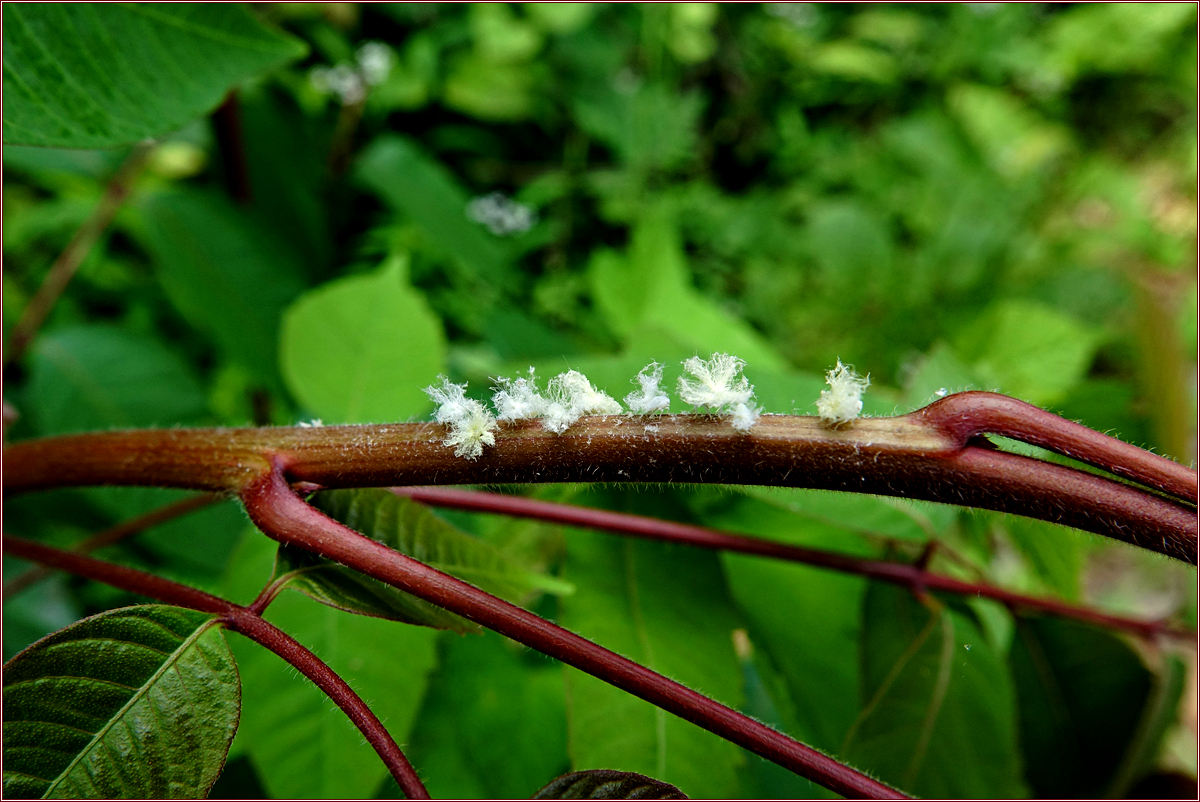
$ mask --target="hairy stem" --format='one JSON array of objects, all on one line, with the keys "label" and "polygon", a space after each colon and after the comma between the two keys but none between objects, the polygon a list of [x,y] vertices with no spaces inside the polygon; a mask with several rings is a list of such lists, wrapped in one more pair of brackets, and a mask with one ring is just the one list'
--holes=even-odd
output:
[{"label": "hairy stem", "polygon": [[199,590],[157,576],[6,535],[3,539],[4,552],[174,605],[216,614],[226,627],[243,635],[275,653],[307,677],[343,710],[379,755],[408,798],[428,799],[429,795],[410,763],[382,724],[366,704],[340,676],[308,649],[249,609]]},{"label": "hairy stem", "polygon": [[608,511],[495,493],[432,487],[394,487],[392,492],[432,506],[500,514],[610,532],[704,548],[773,557],[857,575],[914,588],[923,588],[994,599],[1015,610],[1036,611],[1122,630],[1150,638],[1160,635],[1191,641],[1196,639],[1196,630],[1174,628],[1159,621],[1149,621],[1112,615],[1087,607],[1015,593],[982,582],[967,582],[927,571],[924,565],[864,559],[829,551],[784,544],[744,535],[735,535],[698,526],[631,514]]},{"label": "hairy stem", "polygon": [[279,469],[252,481],[242,495],[248,512],[257,526],[273,538],[314,552],[440,606],[575,667],[696,724],[843,795],[864,798],[896,798],[904,795],[735,711],[539,617],[376,542],[335,521],[307,504],[294,492]]},{"label": "hairy stem", "polygon": [[[496,433],[496,444],[475,461],[457,457],[444,443],[446,428],[436,423],[295,428],[164,430],[95,433],[21,442],[6,448],[5,494],[50,487],[95,484],[155,485],[238,492],[277,461],[291,480],[329,487],[570,482],[684,482],[804,487],[906,497],[1002,511],[1076,527],[1196,563],[1197,525],[1195,503],[1166,497],[1106,477],[977,445],[980,430],[1022,436],[1182,495],[1196,483],[1194,471],[999,395],[966,393],[902,417],[861,419],[835,430],[812,417],[764,415],[749,433],[736,432],[725,419],[699,415],[665,415],[649,420],[621,416],[583,418],[562,434],[547,433],[536,420],[509,423]],[[1129,459],[1129,470],[1109,460]]]},{"label": "hairy stem", "polygon": [[109,182],[102,197],[93,212],[77,231],[51,267],[38,290],[26,306],[12,332],[3,356],[3,364],[8,364],[22,355],[85,258],[107,228],[130,193],[134,181],[143,168],[154,144],[141,143],[136,146]]},{"label": "hairy stem", "polygon": [[[109,546],[149,528],[209,505],[219,500],[221,496],[214,494],[204,494],[166,505],[143,515],[121,523],[90,537],[75,546],[72,550],[78,553],[86,553]],[[53,571],[43,565],[32,568],[4,583],[3,592],[3,600],[7,600],[34,584],[51,575]]]}]

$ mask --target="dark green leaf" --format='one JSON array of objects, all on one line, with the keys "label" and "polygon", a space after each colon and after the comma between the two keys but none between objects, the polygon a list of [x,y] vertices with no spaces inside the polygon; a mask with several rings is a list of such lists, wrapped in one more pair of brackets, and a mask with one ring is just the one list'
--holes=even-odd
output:
[{"label": "dark green leaf", "polygon": [[60,329],[37,340],[33,347],[28,401],[40,434],[46,435],[85,430],[172,425],[199,421],[206,411],[206,399],[189,366],[155,339],[139,336],[111,326],[91,325]]},{"label": "dark green leaf", "polygon": [[54,147],[95,148],[118,146],[167,133],[214,107],[239,80],[304,54],[306,48],[299,40],[265,28],[239,4],[21,4],[4,5],[4,142]]},{"label": "dark green leaf", "polygon": [[540,790],[533,798],[538,799],[688,799],[686,795],[674,786],[637,773],[596,769],[570,773],[559,777]]},{"label": "dark green leaf", "polygon": [[445,339],[440,322],[429,310],[421,296],[407,285],[403,263],[392,261],[373,274],[342,278],[305,293],[285,312],[281,337],[281,368],[290,390],[303,405],[329,423],[391,422],[408,418],[428,410],[431,403],[421,390],[445,369]]},{"label": "dark green leaf", "polygon": [[234,659],[212,615],[160,605],[149,605],[110,611],[84,620],[43,639],[15,657],[4,669],[4,792],[8,797],[193,798],[204,797],[220,772],[238,724],[241,688]]},{"label": "dark green leaf", "polygon": [[1095,797],[1105,793],[1132,741],[1152,690],[1152,677],[1134,651],[1115,635],[1090,626],[1055,618],[1018,619],[1010,660],[1016,685],[1026,777],[1038,796]]},{"label": "dark green leaf", "polygon": [[[458,530],[419,504],[381,489],[332,490],[316,494],[311,503],[335,519],[396,550],[508,600],[518,602],[538,591],[562,593],[571,591],[569,583],[529,571],[509,560],[490,544]],[[465,632],[476,631],[476,626],[436,606],[305,550],[283,545],[279,549],[274,576],[315,599],[338,609],[416,624]]]},{"label": "dark green leaf", "polygon": [[284,307],[304,289],[299,268],[264,227],[255,225],[253,219],[220,196],[188,191],[155,194],[142,204],[147,243],[156,260],[162,285],[174,305],[196,328],[211,336],[227,357],[245,366],[263,386],[279,387],[278,360],[279,327]]},{"label": "dark green leaf", "polygon": [[970,617],[930,599],[930,606],[919,603],[907,589],[874,582],[867,592],[861,647],[863,708],[841,753],[846,760],[907,792],[922,796],[955,798],[1024,796],[1025,790],[1020,776],[1014,696],[1009,674]]},{"label": "dark green leaf", "polygon": [[[561,624],[694,689],[735,707],[741,703],[741,674],[732,648],[731,631],[741,627],[724,592],[724,581],[716,555],[665,544],[633,541],[585,532],[571,532],[565,576],[579,585],[575,594],[562,600]],[[744,759],[738,748],[714,735],[584,673],[569,668],[567,678],[569,736],[574,767],[603,766],[651,774],[708,799],[739,795],[737,769]]]}]

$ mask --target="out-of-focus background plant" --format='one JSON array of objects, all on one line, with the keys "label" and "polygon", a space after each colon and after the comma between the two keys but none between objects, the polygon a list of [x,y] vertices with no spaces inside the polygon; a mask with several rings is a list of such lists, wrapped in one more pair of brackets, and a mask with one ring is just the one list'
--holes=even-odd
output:
[{"label": "out-of-focus background plant", "polygon": [[[836,358],[871,375],[867,414],[903,412],[960,389],[997,389],[1192,465],[1196,456],[1196,7],[1192,4],[717,5],[713,4],[278,4],[256,5],[255,14],[309,43],[308,56],[244,82],[220,110],[160,139],[127,172],[131,192],[24,353],[5,352],[6,439],[134,426],[380,422],[427,418],[432,407],[420,389],[444,371],[482,397],[490,378],[535,365],[543,377],[574,367],[619,398],[648,360],[666,362],[672,388],[681,358],[723,350],[740,355],[767,411],[808,414]],[[935,796],[1120,795],[1196,772],[1195,652],[1057,622],[1016,618],[997,604],[954,603],[954,652],[976,661],[932,701],[920,670],[888,677],[912,634],[898,623],[916,603],[908,593],[805,567],[642,544],[536,524],[446,513],[459,526],[575,583],[576,594],[541,602],[537,611],[917,794]],[[594,680],[492,636],[464,637],[351,616],[287,593],[268,614],[348,677],[407,749],[435,796],[526,796],[569,767],[640,770],[696,796],[805,796],[821,790]],[[1067,529],[934,505],[801,491],[556,488],[529,492],[865,555],[919,555],[932,541],[938,571],[1195,627],[1195,570]],[[218,795],[385,795],[395,790],[381,763],[315,691],[263,652],[237,651],[248,703]],[[6,342],[65,244],[94,210],[129,151],[4,147],[3,313]],[[267,577],[273,552],[232,503],[210,507],[106,551],[106,557],[248,600]],[[63,490],[6,502],[5,529],[62,546],[180,496],[164,490]],[[53,578],[5,604],[5,657],[73,620],[135,599],[81,579]],[[6,558],[6,578],[27,566]]]}]

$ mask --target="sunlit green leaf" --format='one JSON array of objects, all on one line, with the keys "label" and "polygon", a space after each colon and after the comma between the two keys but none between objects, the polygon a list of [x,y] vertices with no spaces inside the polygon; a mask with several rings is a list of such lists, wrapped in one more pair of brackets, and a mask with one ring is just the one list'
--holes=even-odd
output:
[{"label": "sunlit green leaf", "polygon": [[112,610],[79,622],[34,644],[4,666],[4,790],[7,797],[203,798],[223,767],[239,719],[240,687],[237,669],[225,640],[210,614],[157,605]]},{"label": "sunlit green leaf", "polygon": [[374,273],[339,279],[303,294],[284,314],[280,348],[281,369],[290,391],[308,408],[327,423],[396,422],[428,410],[430,403],[422,389],[444,370],[445,339],[439,321],[432,315],[421,296],[406,284],[402,263],[391,261]]}]

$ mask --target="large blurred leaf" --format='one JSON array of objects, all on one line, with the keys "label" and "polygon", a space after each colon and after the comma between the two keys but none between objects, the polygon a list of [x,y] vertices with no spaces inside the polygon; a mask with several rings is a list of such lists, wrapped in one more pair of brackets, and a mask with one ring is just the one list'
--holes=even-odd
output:
[{"label": "large blurred leaf", "polygon": [[303,294],[284,314],[280,349],[281,368],[289,389],[308,409],[329,423],[392,422],[409,418],[429,409],[430,402],[422,389],[444,370],[446,345],[440,324],[417,292],[407,285],[403,263],[393,260],[372,274],[339,279]]},{"label": "large blurred leaf", "polygon": [[623,163],[636,171],[675,168],[694,154],[695,128],[704,106],[703,96],[698,93],[679,94],[661,82],[642,84],[637,78],[618,78],[627,83],[590,97],[576,101],[575,113],[578,122],[586,131],[611,146]]},{"label": "large blurred leaf", "polygon": [[32,349],[31,375],[26,400],[40,435],[99,429],[163,426],[198,422],[206,412],[206,399],[189,366],[157,340],[105,325],[86,325],[59,329],[36,340]]},{"label": "large blurred leaf", "polygon": [[843,758],[905,791],[920,796],[955,798],[1023,796],[1012,683],[1005,666],[990,647],[972,619],[931,599],[930,606],[919,603],[908,589],[873,582],[866,595],[861,646],[863,709],[847,740]]},{"label": "large blurred leaf", "polygon": [[995,304],[960,333],[956,344],[959,353],[990,386],[983,389],[994,389],[1042,405],[1055,404],[1086,374],[1100,339],[1095,331],[1046,306],[1019,300],[1005,300]]},{"label": "large blurred leaf", "polygon": [[763,337],[747,324],[699,293],[692,284],[677,225],[669,211],[661,206],[647,211],[634,230],[628,254],[624,256],[605,250],[597,250],[589,266],[588,276],[595,298],[613,330],[623,338],[635,334],[640,327],[654,327],[670,333],[683,345],[705,355],[719,350],[732,353],[746,360],[749,369],[783,371],[787,364]]},{"label": "large blurred leaf", "polygon": [[[727,574],[731,594],[751,624],[751,639],[766,651],[784,679],[795,708],[795,730],[790,733],[806,743],[831,753],[838,751],[858,711],[859,667],[857,653],[866,580],[804,565],[724,552],[721,558]],[[709,525],[779,541],[861,555],[872,551],[861,539],[840,528],[782,510],[771,505],[746,499],[720,515],[708,517]]]},{"label": "large blurred leaf", "polygon": [[1116,636],[1090,626],[1055,618],[1019,619],[1010,657],[1020,714],[1021,739],[1027,779],[1038,796],[1093,797],[1104,795],[1133,739],[1144,707],[1151,693],[1152,677],[1134,651]]},{"label": "large blurred leaf", "polygon": [[566,717],[562,669],[555,662],[489,631],[478,637],[445,637],[442,642],[440,666],[431,684],[406,751],[435,798],[528,798],[549,778],[568,769]]},{"label": "large blurred leaf", "polygon": [[284,307],[303,289],[301,266],[287,258],[286,252],[255,220],[219,196],[183,191],[152,195],[142,206],[148,245],[156,260],[162,284],[172,302],[193,325],[210,335],[226,355],[251,370],[257,380],[269,386],[278,385],[278,331]]},{"label": "large blurred leaf", "polygon": [[[724,582],[716,555],[664,544],[619,539],[586,532],[570,533],[566,576],[579,586],[575,594],[562,600],[561,624],[698,691],[735,706],[741,702],[740,672],[733,652],[731,634],[739,624],[723,591]],[[568,727],[574,768],[603,767],[646,774],[673,784],[695,797],[717,798],[738,796],[737,768],[743,761],[739,748],[696,726],[579,671],[567,669]]]},{"label": "large blurred leaf", "polygon": [[[461,532],[419,504],[384,490],[366,489],[325,491],[315,496],[311,503],[337,520],[398,551],[516,603],[536,591],[570,592],[570,584],[520,568],[487,542]],[[478,627],[442,609],[348,568],[293,546],[280,545],[275,571],[276,579],[286,579],[291,586],[324,603],[343,610],[404,622],[465,632],[476,631]]]},{"label": "large blurred leaf", "polygon": [[236,665],[219,628],[210,614],[154,604],[110,611],[79,622],[36,643],[4,666],[4,792],[7,797],[203,798],[221,770],[238,724],[241,693]]},{"label": "large blurred leaf", "polygon": [[260,71],[303,55],[307,47],[297,39],[266,28],[241,4],[51,4],[17,3],[3,5],[4,142],[55,147],[90,148],[111,147],[165,134],[214,107],[237,82]]},{"label": "large blurred leaf", "polygon": [[507,256],[494,237],[466,216],[470,196],[443,164],[425,153],[410,139],[395,135],[378,137],[359,159],[355,171],[357,179],[390,206],[415,222],[435,249],[456,259],[471,271],[494,281],[507,269]]}]

